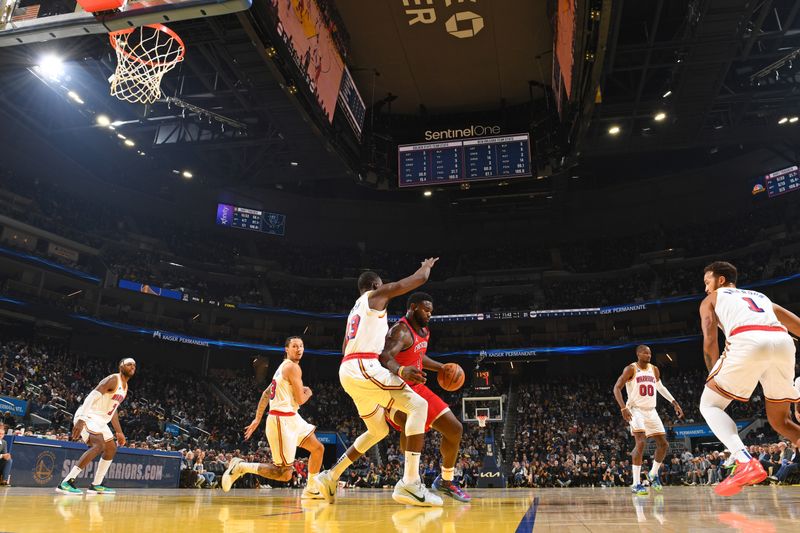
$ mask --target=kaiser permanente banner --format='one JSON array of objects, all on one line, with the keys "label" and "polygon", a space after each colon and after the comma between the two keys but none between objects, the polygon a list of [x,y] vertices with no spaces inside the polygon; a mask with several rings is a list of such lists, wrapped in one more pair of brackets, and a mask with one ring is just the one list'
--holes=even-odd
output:
[{"label": "kaiser permanente banner", "polygon": [[0,396],[0,415],[7,411],[17,417],[23,417],[26,415],[28,402],[20,399],[4,396]]},{"label": "kaiser permanente banner", "polygon": [[[704,437],[713,436],[713,433],[707,425],[703,424],[697,424],[695,425],[689,425],[673,426],[672,430],[678,438],[685,438]],[[751,420],[736,421],[737,431],[741,431],[753,422]]]},{"label": "kaiser permanente banner", "polygon": [[[88,447],[77,443],[27,437],[6,437],[11,442],[10,451],[13,455],[12,476],[14,485],[30,487],[55,487],[69,472]],[[119,448],[106,476],[107,485],[116,488],[177,488],[179,484],[181,453],[173,452]],[[95,460],[82,472],[77,481],[79,487],[86,488],[93,478],[99,460]]]}]

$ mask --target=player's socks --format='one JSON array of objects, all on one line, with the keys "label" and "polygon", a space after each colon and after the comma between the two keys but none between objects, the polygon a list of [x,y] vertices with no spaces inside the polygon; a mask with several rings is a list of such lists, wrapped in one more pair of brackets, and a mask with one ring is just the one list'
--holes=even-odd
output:
[{"label": "player's socks", "polygon": [[654,460],[653,465],[649,473],[649,477],[652,478],[658,477],[659,472],[662,465],[663,464]]},{"label": "player's socks", "polygon": [[713,433],[731,452],[733,457],[740,462],[748,462],[751,458],[744,444],[738,434],[738,430],[734,421],[724,410],[731,401],[711,389],[705,388],[702,394],[700,404],[700,411]]},{"label": "player's socks", "polygon": [[441,476],[443,480],[448,481],[453,481],[454,479],[454,467],[452,468],[446,468],[442,467],[441,470]]},{"label": "player's socks", "polygon": [[632,486],[636,486],[640,484],[641,482],[641,465],[632,465]]},{"label": "player's socks", "polygon": [[101,458],[98,465],[97,469],[95,473],[92,485],[97,486],[102,486],[103,481],[106,474],[109,468],[112,463],[112,460],[106,460]]},{"label": "player's socks", "polygon": [[341,456],[337,462],[329,471],[330,476],[333,480],[337,481],[348,467],[352,464],[346,453]]},{"label": "player's socks", "polygon": [[238,477],[245,474],[258,474],[260,463],[250,463],[242,462],[236,465],[232,473]]},{"label": "player's socks", "polygon": [[80,474],[83,470],[77,466],[73,466],[69,473],[62,481],[62,483],[70,482],[71,480],[75,480]]},{"label": "player's socks", "polygon": [[418,452],[405,451],[405,460],[403,480],[406,484],[414,483],[420,479],[419,472],[420,457],[422,453]]}]

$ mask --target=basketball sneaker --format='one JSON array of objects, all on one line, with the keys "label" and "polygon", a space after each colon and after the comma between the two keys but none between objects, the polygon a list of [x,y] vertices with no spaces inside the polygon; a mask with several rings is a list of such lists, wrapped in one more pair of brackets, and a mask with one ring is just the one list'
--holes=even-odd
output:
[{"label": "basketball sneaker", "polygon": [[335,500],[336,492],[338,484],[330,475],[330,471],[326,470],[316,475],[313,480],[323,498],[329,503],[333,503]]},{"label": "basketball sneaker", "polygon": [[747,462],[741,462],[737,461],[730,475],[713,489],[719,496],[731,496],[740,492],[744,486],[753,485],[761,482],[767,477],[767,473],[759,461],[754,458]]},{"label": "basketball sneaker", "polygon": [[307,484],[303,491],[301,495],[301,500],[323,500],[324,498],[313,479],[313,478],[308,480]]},{"label": "basketball sneaker", "polygon": [[70,479],[61,482],[58,487],[56,487],[55,491],[63,494],[82,495],[83,491],[79,489],[74,486],[74,479]]},{"label": "basketball sneaker", "polygon": [[396,502],[403,504],[425,507],[442,506],[444,501],[439,496],[430,492],[420,480],[407,484],[401,479],[400,479],[395,486],[392,497]]},{"label": "basketball sneaker", "polygon": [[90,488],[86,490],[87,494],[115,494],[116,492],[115,490],[101,485],[90,484]]},{"label": "basketball sneaker", "polygon": [[443,493],[461,502],[471,502],[471,496],[453,481],[447,481],[442,479],[440,474],[433,482],[431,487],[433,491]]},{"label": "basketball sneaker", "polygon": [[663,486],[658,475],[652,477],[650,473],[648,473],[647,477],[650,482],[650,486],[657,492],[661,492],[663,490]]},{"label": "basketball sneaker", "polygon": [[242,475],[235,473],[236,468],[243,460],[240,458],[235,457],[230,460],[228,467],[225,471],[220,482],[220,486],[224,492],[229,492],[233,484]]},{"label": "basketball sneaker", "polygon": [[639,496],[647,496],[649,493],[648,489],[643,484],[639,483],[632,488],[632,492]]}]

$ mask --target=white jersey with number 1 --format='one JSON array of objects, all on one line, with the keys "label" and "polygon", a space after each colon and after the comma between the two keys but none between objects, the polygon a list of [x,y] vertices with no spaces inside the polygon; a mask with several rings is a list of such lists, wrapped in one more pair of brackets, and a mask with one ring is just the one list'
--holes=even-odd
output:
[{"label": "white jersey with number 1", "polygon": [[359,297],[349,315],[347,323],[346,336],[347,341],[344,350],[345,356],[355,353],[364,354],[380,354],[383,349],[386,336],[389,330],[388,321],[388,310],[381,311],[370,309],[369,304],[369,297],[372,291],[367,291]]},{"label": "white jersey with number 1", "polygon": [[738,328],[758,326],[777,327],[783,327],[775,314],[771,300],[764,294],[754,291],[728,287],[717,289],[717,300],[715,306],[715,311],[722,329],[726,337],[730,337],[732,332]]},{"label": "white jersey with number 1", "polygon": [[641,369],[637,363],[633,363],[633,367],[635,372],[634,377],[626,383],[627,400],[626,406],[632,409],[639,409],[646,410],[655,409],[656,405],[656,386],[657,380],[653,365],[648,364],[645,370]]}]

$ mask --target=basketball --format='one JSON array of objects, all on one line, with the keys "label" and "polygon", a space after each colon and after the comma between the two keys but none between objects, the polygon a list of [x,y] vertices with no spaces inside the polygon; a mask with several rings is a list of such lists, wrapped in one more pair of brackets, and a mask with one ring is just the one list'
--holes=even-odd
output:
[{"label": "basketball", "polygon": [[437,378],[439,384],[445,391],[455,391],[459,389],[463,386],[465,379],[465,374],[462,368],[457,363],[447,363],[439,370]]}]

